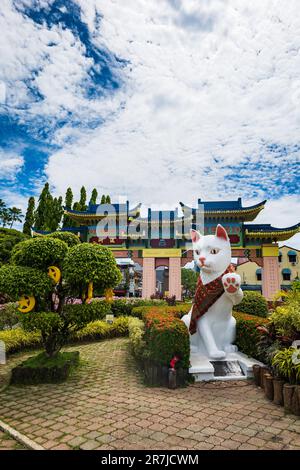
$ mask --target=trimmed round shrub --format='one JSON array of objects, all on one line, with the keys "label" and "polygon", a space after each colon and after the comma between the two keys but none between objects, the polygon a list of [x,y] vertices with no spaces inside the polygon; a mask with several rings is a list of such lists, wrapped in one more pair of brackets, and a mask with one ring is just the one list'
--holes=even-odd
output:
[{"label": "trimmed round shrub", "polygon": [[12,256],[12,261],[15,265],[32,267],[46,271],[50,265],[61,266],[68,250],[67,244],[61,240],[48,237],[38,237],[25,241],[20,244],[15,246]]},{"label": "trimmed round shrub", "polygon": [[268,306],[267,301],[264,296],[257,292],[248,291],[244,291],[244,296],[242,302],[234,307],[234,310],[248,314],[266,318],[268,314]]},{"label": "trimmed round shrub", "polygon": [[73,233],[72,232],[62,231],[57,231],[59,232],[54,232],[46,236],[52,238],[61,240],[65,242],[68,246],[68,247],[72,247],[81,243],[79,237]]},{"label": "trimmed round shrub", "polygon": [[9,263],[10,259],[14,246],[24,240],[28,239],[28,236],[17,230],[13,229],[3,228],[3,226],[0,230],[0,264]]},{"label": "trimmed round shrub", "polygon": [[233,312],[233,315],[236,320],[236,338],[235,343],[240,351],[254,358],[259,359],[259,352],[258,347],[261,337],[261,333],[259,327],[265,326],[270,322],[264,318],[246,314],[238,312]]},{"label": "trimmed round shrub", "polygon": [[122,277],[113,255],[109,249],[99,245],[88,243],[82,243],[69,249],[68,253],[64,261],[63,268],[63,279],[76,291],[80,290],[86,286],[92,281],[94,285],[94,289],[98,288],[102,289],[114,287],[121,281]]},{"label": "trimmed round shrub", "polygon": [[105,319],[106,315],[111,313],[110,304],[105,301],[97,301],[93,300],[93,301],[89,303],[77,304],[69,304],[64,306],[63,310],[64,316],[70,323],[74,323],[80,327],[83,326],[92,321]]},{"label": "trimmed round shrub", "polygon": [[38,298],[43,297],[47,297],[53,288],[53,282],[47,274],[37,269],[23,266],[5,265],[0,268],[0,291],[8,294],[12,300],[18,300],[23,295],[32,295]]}]

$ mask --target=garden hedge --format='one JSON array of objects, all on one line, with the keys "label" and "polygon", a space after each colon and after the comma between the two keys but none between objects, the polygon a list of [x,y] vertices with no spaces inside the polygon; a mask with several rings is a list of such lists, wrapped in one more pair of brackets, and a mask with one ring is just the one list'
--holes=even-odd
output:
[{"label": "garden hedge", "polygon": [[170,361],[174,356],[178,356],[180,359],[176,366],[185,369],[189,369],[190,344],[188,331],[185,325],[181,320],[170,313],[161,313],[152,310],[144,315],[145,329],[144,339],[145,343],[144,357],[155,364],[169,367]]},{"label": "garden hedge", "polygon": [[257,316],[261,317],[266,318],[268,314],[268,305],[267,301],[264,296],[257,292],[248,291],[244,291],[243,294],[244,294],[242,302],[235,306],[233,310],[251,315]]},{"label": "garden hedge", "polygon": [[236,321],[236,338],[235,343],[240,351],[254,358],[258,358],[259,354],[257,346],[261,336],[261,334],[258,328],[260,326],[266,325],[269,321],[264,318],[252,315],[248,315],[240,312],[233,312],[233,316],[235,317]]},{"label": "garden hedge", "polygon": [[[107,339],[120,336],[124,336],[128,334],[128,318],[124,317],[120,317],[114,321],[113,324],[109,324],[104,321],[95,321],[90,323],[73,335],[71,342]],[[9,354],[27,349],[42,347],[41,336],[39,332],[27,332],[20,328],[14,328],[16,329],[0,331],[0,341],[4,341],[6,346],[6,353]]]}]

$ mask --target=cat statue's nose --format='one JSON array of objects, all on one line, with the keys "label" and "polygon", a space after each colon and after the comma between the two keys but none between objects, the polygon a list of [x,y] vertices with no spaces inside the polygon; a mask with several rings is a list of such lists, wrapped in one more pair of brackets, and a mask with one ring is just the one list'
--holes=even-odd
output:
[{"label": "cat statue's nose", "polygon": [[206,258],[204,257],[199,257],[199,260],[203,266],[204,262],[205,263]]}]

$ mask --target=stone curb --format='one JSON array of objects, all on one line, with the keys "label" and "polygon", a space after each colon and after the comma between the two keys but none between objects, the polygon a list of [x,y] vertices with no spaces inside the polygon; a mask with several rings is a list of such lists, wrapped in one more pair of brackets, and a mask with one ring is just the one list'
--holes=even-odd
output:
[{"label": "stone curb", "polygon": [[16,430],[7,424],[0,420],[0,430],[8,434],[14,439],[23,445],[31,450],[45,450],[44,448]]}]

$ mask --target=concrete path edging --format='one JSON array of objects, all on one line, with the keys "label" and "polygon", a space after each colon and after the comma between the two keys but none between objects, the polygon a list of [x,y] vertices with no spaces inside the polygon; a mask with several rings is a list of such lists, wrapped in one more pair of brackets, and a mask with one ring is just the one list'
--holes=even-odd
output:
[{"label": "concrete path edging", "polygon": [[4,432],[8,434],[14,439],[23,445],[31,450],[45,450],[43,447],[19,432],[7,424],[0,420],[0,429]]}]

